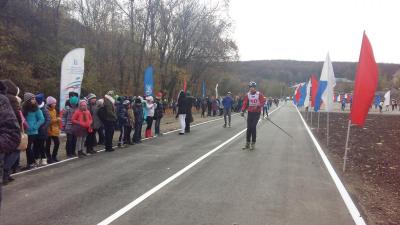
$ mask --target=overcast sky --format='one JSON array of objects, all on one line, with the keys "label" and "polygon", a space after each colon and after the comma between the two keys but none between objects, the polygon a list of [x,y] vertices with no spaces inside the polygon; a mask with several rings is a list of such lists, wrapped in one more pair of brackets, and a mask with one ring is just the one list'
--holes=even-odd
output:
[{"label": "overcast sky", "polygon": [[400,0],[275,0],[231,0],[230,15],[234,22],[234,30],[233,37],[239,46],[240,60],[285,59],[317,61],[324,61],[327,52],[329,51],[332,61],[358,61],[363,31],[365,31],[371,42],[377,62],[400,63]]}]

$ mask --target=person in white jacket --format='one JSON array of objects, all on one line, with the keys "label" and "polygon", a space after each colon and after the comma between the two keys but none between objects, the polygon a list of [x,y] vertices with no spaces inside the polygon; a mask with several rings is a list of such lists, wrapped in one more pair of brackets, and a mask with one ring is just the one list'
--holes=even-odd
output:
[{"label": "person in white jacket", "polygon": [[152,134],[151,128],[152,128],[153,119],[156,106],[156,105],[152,96],[147,96],[146,99],[146,112],[147,116],[146,119],[147,127],[145,133],[145,138],[148,138],[153,137]]}]

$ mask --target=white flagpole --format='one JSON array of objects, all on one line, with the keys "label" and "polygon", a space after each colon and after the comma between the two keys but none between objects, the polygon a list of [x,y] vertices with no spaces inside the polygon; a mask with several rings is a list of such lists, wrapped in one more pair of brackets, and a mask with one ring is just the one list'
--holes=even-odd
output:
[{"label": "white flagpole", "polygon": [[348,146],[349,138],[351,123],[351,122],[349,119],[348,126],[347,135],[346,139],[345,152],[344,159],[343,168],[343,172],[345,172],[346,166],[347,157],[348,149],[349,149]]},{"label": "white flagpole", "polygon": [[327,112],[327,146],[329,146],[329,112]]}]

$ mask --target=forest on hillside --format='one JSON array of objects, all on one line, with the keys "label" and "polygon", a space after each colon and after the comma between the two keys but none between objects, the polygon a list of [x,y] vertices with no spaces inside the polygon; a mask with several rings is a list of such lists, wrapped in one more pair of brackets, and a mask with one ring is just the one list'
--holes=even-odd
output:
[{"label": "forest on hillside", "polygon": [[172,96],[181,89],[184,78],[188,81],[188,88],[198,93],[203,79],[212,87],[218,81],[213,74],[207,71],[217,63],[237,60],[237,46],[230,36],[231,23],[226,14],[229,3],[210,5],[206,5],[196,0],[2,0],[0,4],[0,70],[1,78],[11,78],[24,90],[33,92],[44,91],[49,95],[58,96],[61,64],[64,55],[74,48],[82,47],[86,49],[84,78],[82,88],[83,95],[91,92],[102,94],[111,88],[122,94],[143,94],[143,70],[150,64],[155,68],[155,91],[162,91],[167,95]]},{"label": "forest on hillside", "polygon": [[[218,4],[210,5],[198,0],[1,0],[0,5],[0,78],[10,78],[24,91],[36,92],[43,91],[48,95],[59,96],[61,62],[66,53],[73,49],[82,47],[86,49],[85,68],[82,89],[84,95],[91,93],[102,94],[111,89],[115,90],[120,94],[134,95],[143,94],[143,74],[146,67],[151,64],[154,68],[155,91],[161,91],[169,98],[174,97],[183,86],[183,81],[187,80],[188,88],[194,95],[201,95],[201,82],[205,79],[207,86],[207,95],[215,95],[215,85],[219,83],[219,93],[223,95],[228,91],[235,93],[244,93],[247,89],[248,80],[254,80],[259,84],[259,88],[269,96],[289,95],[292,91],[288,87],[298,82],[305,82],[312,73],[319,78],[323,62],[311,62],[284,60],[239,61],[237,45],[231,36],[233,26],[228,14],[229,0],[222,1]],[[400,64],[379,64],[379,90],[390,88],[400,88]],[[337,77],[353,80],[357,64],[350,62],[332,62]],[[353,87],[348,83],[339,91],[349,91]]]}]

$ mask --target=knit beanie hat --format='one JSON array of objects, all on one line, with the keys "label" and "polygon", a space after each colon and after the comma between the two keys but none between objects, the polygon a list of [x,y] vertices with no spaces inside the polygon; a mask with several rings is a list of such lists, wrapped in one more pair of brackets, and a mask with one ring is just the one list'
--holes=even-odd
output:
[{"label": "knit beanie hat", "polygon": [[35,95],[31,93],[27,92],[24,94],[24,102],[26,102],[30,101],[30,100],[35,98]]},{"label": "knit beanie hat", "polygon": [[79,101],[78,97],[76,96],[72,96],[69,100],[70,104],[75,105],[77,105]]},{"label": "knit beanie hat", "polygon": [[97,96],[95,94],[91,93],[86,97],[89,102],[91,99],[97,98]]},{"label": "knit beanie hat", "polygon": [[87,102],[84,100],[80,100],[79,105],[80,106],[87,106]]},{"label": "knit beanie hat", "polygon": [[16,96],[18,95],[20,91],[19,89],[11,80],[7,79],[6,80],[2,80],[3,84],[7,87],[7,93],[11,95]]},{"label": "knit beanie hat", "polygon": [[54,97],[50,96],[49,95],[46,99],[47,106],[48,104],[49,106],[53,104],[56,104],[57,102],[57,101]]},{"label": "knit beanie hat", "polygon": [[38,93],[36,96],[36,100],[39,106],[40,105],[43,103],[44,103],[44,94],[42,93]]}]

